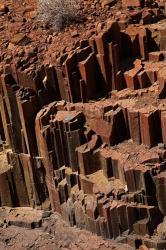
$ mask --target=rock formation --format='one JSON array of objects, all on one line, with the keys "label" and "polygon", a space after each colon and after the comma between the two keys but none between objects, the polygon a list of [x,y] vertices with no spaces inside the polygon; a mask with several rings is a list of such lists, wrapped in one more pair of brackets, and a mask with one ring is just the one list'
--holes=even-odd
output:
[{"label": "rock formation", "polygon": [[[166,239],[158,233],[157,226],[163,222],[166,215],[166,119],[166,51],[165,42],[166,37],[164,1],[121,0],[121,10],[127,12],[128,16],[118,12],[111,18],[98,25],[95,30],[89,30],[89,37],[77,39],[74,45],[54,53],[41,62],[38,57],[41,52],[31,46],[28,51],[18,51],[14,57],[6,59],[1,57],[0,98],[0,133],[1,137],[0,146],[0,205],[14,207],[32,207],[57,211],[71,226],[75,225],[107,238],[116,239],[137,248],[139,242],[150,248],[161,249],[166,248]],[[12,47],[14,42],[25,45],[28,41],[25,36],[18,36],[8,46]],[[102,7],[114,5],[116,1],[102,1]]]}]

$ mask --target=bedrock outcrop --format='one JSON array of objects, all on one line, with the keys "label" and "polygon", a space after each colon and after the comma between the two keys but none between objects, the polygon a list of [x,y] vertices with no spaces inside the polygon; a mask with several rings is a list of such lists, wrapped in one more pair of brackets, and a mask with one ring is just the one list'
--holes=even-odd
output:
[{"label": "bedrock outcrop", "polygon": [[41,60],[40,55],[45,52],[39,50],[26,36],[18,34],[8,45],[8,49],[14,51],[11,57],[3,55],[1,59],[0,94],[0,206],[19,207],[30,207],[38,209],[57,211],[72,226],[76,226],[107,238],[113,239],[136,248],[143,244],[150,248],[161,249],[166,248],[165,228],[166,204],[165,200],[166,190],[166,53],[165,43],[166,34],[164,1],[121,1],[121,13],[115,12],[117,5],[116,1],[102,1],[101,7],[112,11],[112,18],[108,18],[94,28],[89,28],[89,35],[75,38],[75,42],[57,51],[53,50],[54,39],[52,36],[47,43],[52,43],[45,54],[45,60]]}]

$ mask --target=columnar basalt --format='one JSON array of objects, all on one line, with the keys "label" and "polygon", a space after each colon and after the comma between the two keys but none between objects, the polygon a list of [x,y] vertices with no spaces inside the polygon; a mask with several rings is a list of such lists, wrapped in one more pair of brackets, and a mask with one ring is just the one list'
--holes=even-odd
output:
[{"label": "columnar basalt", "polygon": [[[131,9],[129,19],[109,19],[91,34],[89,38],[79,40],[69,49],[50,55],[49,62],[35,63],[36,58],[31,64],[23,55],[22,61],[16,57],[9,63],[1,61],[2,67],[0,86],[0,182],[0,206],[27,206],[45,209],[51,209],[60,213],[71,226],[76,225],[106,238],[115,239],[127,243],[136,248],[136,244],[138,240],[148,246],[159,250],[166,246],[166,241],[158,232],[166,215],[165,193],[166,185],[166,105],[165,101],[166,93],[166,53],[164,45],[165,37],[165,28],[161,29],[160,22],[157,32],[151,23],[159,21],[165,17],[162,1],[136,1],[122,0],[122,7]],[[38,54],[34,49],[31,60]]]}]

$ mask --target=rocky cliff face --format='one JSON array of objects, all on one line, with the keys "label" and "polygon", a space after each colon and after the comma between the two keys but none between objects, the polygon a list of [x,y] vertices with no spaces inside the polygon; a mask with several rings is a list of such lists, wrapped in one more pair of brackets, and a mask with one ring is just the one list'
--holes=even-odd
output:
[{"label": "rocky cliff face", "polygon": [[[157,1],[122,1],[121,13],[116,12],[119,5],[112,1],[103,1],[100,7],[95,7],[97,12],[102,8],[106,8],[109,13],[112,9],[112,17],[98,24],[97,28],[89,29],[89,36],[70,33],[76,43],[55,52],[55,42],[59,38],[51,36],[47,41],[49,45],[43,61],[39,56],[44,54],[25,35],[17,34],[14,40],[10,40],[5,51],[13,51],[11,56],[4,54],[1,59],[0,96],[0,133],[1,137],[0,168],[0,206],[21,207],[27,206],[44,209],[51,209],[61,214],[72,226],[76,225],[106,238],[118,239],[131,245],[136,248],[138,241],[143,242],[149,247],[160,249],[166,246],[165,238],[156,232],[157,226],[164,221],[166,213],[165,197],[166,189],[166,101],[166,77],[165,22],[164,3]],[[4,8],[2,16],[6,17],[12,15]],[[125,17],[123,12],[128,13]]]}]

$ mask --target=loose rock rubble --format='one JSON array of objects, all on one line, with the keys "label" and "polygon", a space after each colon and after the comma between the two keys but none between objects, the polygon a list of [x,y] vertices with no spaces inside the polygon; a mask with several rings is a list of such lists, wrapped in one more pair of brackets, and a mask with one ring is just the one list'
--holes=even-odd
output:
[{"label": "loose rock rubble", "polygon": [[[60,216],[56,213],[52,214],[48,211],[41,211],[26,207],[22,208],[10,208],[4,207],[0,209],[0,221],[4,220],[3,227],[0,223],[0,249],[18,249],[16,250],[32,249],[63,250],[73,249],[78,250],[91,249],[108,250],[106,249],[133,250],[125,244],[116,243],[112,241],[108,240],[103,240],[102,238],[95,235],[84,230],[80,230],[75,228],[71,228],[62,220]],[[33,229],[30,229],[30,224]],[[40,221],[40,224],[36,223]]]},{"label": "loose rock rubble", "polygon": [[[144,1],[136,0],[94,0],[82,1],[81,18],[60,32],[56,32],[51,25],[41,23],[37,17],[36,2],[24,1],[21,5],[19,0],[14,3],[5,0],[0,7],[0,132],[1,137],[0,146],[0,205],[14,208],[1,211],[6,220],[0,220],[0,225],[3,234],[5,226],[11,235],[14,227],[23,227],[30,228],[43,227],[43,223],[53,223],[54,214],[49,221],[43,219],[52,211],[57,211],[68,224],[91,232],[104,238],[115,240],[117,244],[128,244],[128,249],[166,249],[165,227],[166,205],[165,201],[166,189],[166,40],[166,10],[165,1],[149,0]],[[70,247],[66,246],[66,242],[57,248],[70,249],[93,249],[91,238],[85,245],[70,243]],[[45,241],[43,237],[41,241],[35,249],[45,247]],[[96,245],[94,249],[106,249]],[[26,211],[23,207],[30,207]],[[17,211],[15,207],[21,207]],[[46,236],[42,231],[42,237]],[[38,229],[33,230],[38,233]]]}]

